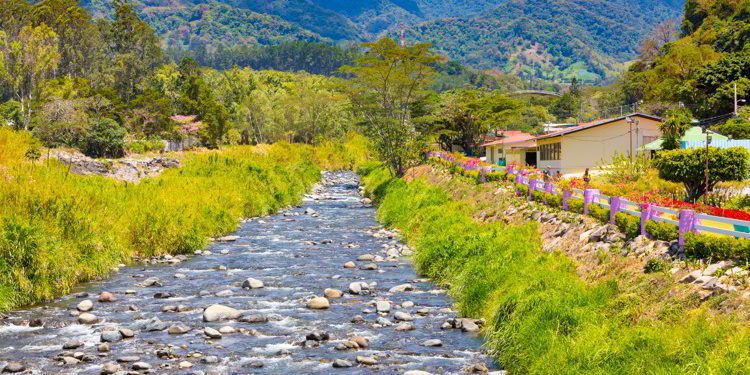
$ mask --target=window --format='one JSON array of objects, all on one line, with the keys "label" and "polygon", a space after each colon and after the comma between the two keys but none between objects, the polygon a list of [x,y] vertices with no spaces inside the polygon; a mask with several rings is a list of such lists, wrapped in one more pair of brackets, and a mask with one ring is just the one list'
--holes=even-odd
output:
[{"label": "window", "polygon": [[540,155],[540,160],[561,160],[561,143],[557,142],[558,143],[547,144],[541,145],[538,147]]}]

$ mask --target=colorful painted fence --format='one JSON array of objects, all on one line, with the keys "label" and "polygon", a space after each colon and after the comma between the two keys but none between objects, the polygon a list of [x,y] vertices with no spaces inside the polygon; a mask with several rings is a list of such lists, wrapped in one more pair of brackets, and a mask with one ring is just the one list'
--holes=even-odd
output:
[{"label": "colorful painted fence", "polygon": [[652,221],[667,223],[678,227],[679,245],[683,246],[685,242],[685,234],[690,233],[706,233],[750,239],[750,221],[740,220],[704,214],[687,209],[678,210],[651,204],[636,203],[621,197],[611,197],[601,194],[598,189],[580,189],[562,190],[553,183],[529,178],[525,170],[516,170],[514,166],[503,167],[484,165],[477,159],[460,159],[453,155],[443,152],[431,152],[427,156],[450,161],[467,170],[477,170],[480,174],[498,171],[504,171],[509,175],[514,175],[516,184],[528,186],[528,200],[532,200],[532,195],[535,191],[562,196],[562,209],[568,209],[570,199],[575,198],[583,200],[583,213],[587,215],[592,204],[609,209],[610,213],[609,222],[615,225],[615,218],[618,213],[624,213],[640,218],[640,230],[642,235],[648,235],[646,228],[646,222]]}]

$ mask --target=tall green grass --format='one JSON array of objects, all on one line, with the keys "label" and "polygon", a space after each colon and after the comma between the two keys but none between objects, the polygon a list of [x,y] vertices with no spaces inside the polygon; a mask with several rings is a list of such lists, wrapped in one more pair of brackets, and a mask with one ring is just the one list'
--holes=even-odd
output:
[{"label": "tall green grass", "polygon": [[236,147],[221,151],[185,154],[182,168],[168,170],[158,177],[131,184],[96,176],[81,176],[70,173],[67,166],[54,162],[32,162],[24,160],[25,151],[35,143],[31,135],[0,128],[0,310],[6,310],[50,299],[68,291],[77,283],[106,276],[116,264],[131,262],[138,257],[192,252],[205,246],[209,238],[226,234],[235,230],[241,218],[268,214],[288,205],[298,203],[302,196],[319,177],[321,168],[350,168],[366,155],[361,138],[353,137],[345,144],[329,143],[318,147],[281,143],[270,146]]},{"label": "tall green grass", "polygon": [[415,263],[420,273],[448,285],[461,315],[487,319],[486,346],[503,367],[518,374],[750,374],[750,333],[747,325],[731,315],[717,315],[698,304],[667,304],[656,317],[645,313],[665,291],[663,287],[667,275],[644,275],[643,284],[625,285],[615,276],[592,282],[583,280],[578,276],[574,262],[564,254],[542,252],[536,221],[514,226],[498,223],[480,224],[471,219],[471,206],[452,199],[448,192],[418,179],[409,183],[391,178],[384,169],[361,168],[368,191],[377,196],[379,218],[384,224],[401,229],[407,241],[416,248]]}]

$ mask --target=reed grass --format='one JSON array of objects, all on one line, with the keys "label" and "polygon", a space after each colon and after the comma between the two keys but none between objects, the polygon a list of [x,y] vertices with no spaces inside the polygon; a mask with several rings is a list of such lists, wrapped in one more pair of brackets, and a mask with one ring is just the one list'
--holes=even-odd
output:
[{"label": "reed grass", "polygon": [[186,154],[181,168],[168,170],[158,177],[144,180],[136,184],[115,181],[104,177],[75,175],[64,165],[54,161],[36,162],[25,160],[26,151],[36,143],[30,134],[0,128],[0,310],[7,310],[47,300],[68,292],[78,283],[107,276],[117,264],[131,264],[135,259],[165,254],[190,253],[207,245],[210,238],[234,232],[241,218],[270,214],[285,206],[298,203],[304,194],[319,178],[321,168],[334,169],[351,168],[367,155],[362,138],[352,135],[346,143],[328,143],[317,147],[284,143],[252,147],[248,146]]}]

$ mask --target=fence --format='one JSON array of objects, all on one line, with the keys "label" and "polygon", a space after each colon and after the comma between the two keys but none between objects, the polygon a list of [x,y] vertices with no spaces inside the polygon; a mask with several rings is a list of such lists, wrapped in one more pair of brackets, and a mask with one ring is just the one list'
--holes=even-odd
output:
[{"label": "fence", "polygon": [[485,166],[480,165],[476,162],[468,162],[460,163],[447,153],[429,153],[428,156],[436,157],[453,162],[468,170],[478,170],[480,174],[503,170],[509,175],[514,175],[516,184],[528,186],[528,194],[527,198],[530,202],[534,191],[561,196],[562,208],[568,210],[570,198],[583,199],[583,213],[588,214],[592,204],[609,209],[609,223],[614,224],[617,213],[623,213],[640,218],[640,231],[641,235],[648,235],[645,224],[649,221],[661,222],[678,226],[678,244],[684,247],[686,234],[703,232],[729,236],[739,238],[750,239],[750,221],[746,221],[698,213],[693,210],[685,209],[677,210],[652,204],[648,204],[633,202],[621,197],[611,197],[601,194],[598,189],[577,189],[565,190],[561,189],[551,182],[544,182],[540,180],[531,180],[521,171],[516,171],[514,166],[503,167]]},{"label": "fence", "polygon": [[[734,147],[742,147],[750,151],[750,140],[712,140],[708,146],[724,149]],[[706,144],[706,140],[702,141],[681,141],[681,148],[705,148]]]}]

